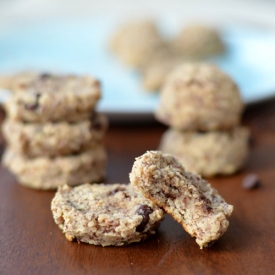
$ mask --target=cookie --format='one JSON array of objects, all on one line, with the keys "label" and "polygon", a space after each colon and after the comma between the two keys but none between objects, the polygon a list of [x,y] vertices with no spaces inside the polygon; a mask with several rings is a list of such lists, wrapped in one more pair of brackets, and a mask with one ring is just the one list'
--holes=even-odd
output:
[{"label": "cookie", "polygon": [[183,59],[179,57],[171,56],[167,56],[167,57],[154,60],[148,64],[147,65],[142,71],[141,75],[142,77],[142,84],[143,88],[147,91],[155,92],[160,90],[160,89],[164,83],[167,76],[174,69],[182,63],[183,63]]},{"label": "cookie", "polygon": [[37,73],[24,71],[18,73],[7,75],[0,75],[0,89],[4,89],[8,90],[13,91],[19,86],[29,82],[35,79],[37,75]]},{"label": "cookie", "polygon": [[155,114],[156,118],[161,122],[177,129],[187,131],[197,130],[208,131],[229,129],[238,125],[240,121],[243,105],[238,87],[229,76],[224,73],[215,66],[210,64],[198,63],[188,63],[178,67],[169,74],[160,93],[160,102]]},{"label": "cookie", "polygon": [[97,146],[101,144],[108,125],[107,118],[103,115],[94,113],[90,120],[86,120],[76,123],[60,122],[54,123],[48,122],[44,124],[32,123],[23,123],[14,121],[7,119],[2,126],[3,133],[8,144],[14,152],[25,155],[29,157],[36,157],[40,156],[49,157],[62,156],[82,152],[88,148]]},{"label": "cookie", "polygon": [[117,30],[113,36],[110,41],[110,48],[115,55],[124,63],[129,66],[137,68],[143,66],[147,61],[150,56],[164,47],[164,42],[160,35],[154,22],[149,20],[145,20],[143,21],[136,21],[127,23]]},{"label": "cookie", "polygon": [[244,127],[236,127],[231,130],[225,131],[201,132],[184,132],[172,129],[167,130],[162,137],[159,148],[162,152],[171,154],[178,159],[186,170],[197,173],[203,176],[213,176],[219,174],[231,174],[237,171],[243,166],[248,154],[249,130]]},{"label": "cookie", "polygon": [[150,199],[172,216],[176,221],[180,223],[183,227],[191,236],[196,237],[196,241],[200,248],[207,247],[223,235],[226,231],[229,225],[228,217],[232,214],[233,206],[226,203],[224,199],[218,194],[217,190],[213,189],[209,183],[198,175],[186,171],[180,163],[172,155],[166,154],[156,151],[150,151],[137,158],[134,163],[130,177],[131,182],[146,198]]},{"label": "cookie", "polygon": [[221,54],[225,51],[225,47],[223,43],[217,30],[213,28],[207,26],[199,25],[188,25],[172,40],[171,44],[178,53],[187,56],[199,59],[207,57],[213,55]]},{"label": "cookie", "polygon": [[85,184],[74,188],[65,185],[59,188],[51,204],[51,208],[55,222],[62,230],[68,240],[75,240],[95,245],[110,246],[121,246],[136,242],[142,241],[152,234],[154,234],[164,215],[163,210],[161,209],[151,201],[145,198],[140,194],[134,191],[132,185],[116,184],[109,185],[101,184]]},{"label": "cookie", "polygon": [[14,96],[6,102],[5,107],[8,115],[11,119],[26,122],[55,122],[64,120],[70,122],[80,121],[89,118],[91,112],[94,108],[101,95],[100,88],[100,83],[96,80],[90,77],[66,76],[61,76],[45,74],[37,74],[35,78],[14,87]]},{"label": "cookie", "polygon": [[105,177],[106,153],[102,146],[98,146],[77,155],[72,155],[53,158],[41,157],[30,159],[14,152],[9,147],[5,152],[3,158],[3,164],[15,174],[20,184],[31,188],[48,190],[46,189],[55,189],[59,186],[66,184],[73,186],[85,183],[86,182],[99,182]]}]

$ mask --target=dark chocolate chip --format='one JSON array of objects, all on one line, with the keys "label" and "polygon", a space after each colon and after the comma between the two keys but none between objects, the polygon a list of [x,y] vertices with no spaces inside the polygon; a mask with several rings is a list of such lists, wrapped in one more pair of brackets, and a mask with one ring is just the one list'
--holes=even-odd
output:
[{"label": "dark chocolate chip", "polygon": [[51,77],[51,75],[47,73],[44,73],[40,75],[40,79],[45,80],[43,79],[47,79]]},{"label": "dark chocolate chip", "polygon": [[31,110],[32,111],[36,110],[39,106],[39,99],[41,95],[42,94],[37,93],[36,95],[35,93],[35,102],[30,104],[26,104],[25,107],[27,110]]},{"label": "dark chocolate chip", "polygon": [[242,187],[245,189],[251,189],[259,187],[260,183],[259,178],[257,174],[251,173],[244,177],[244,178],[242,182]]},{"label": "dark chocolate chip", "polygon": [[147,205],[141,205],[137,210],[136,212],[137,214],[142,216],[143,218],[140,224],[136,227],[136,231],[139,232],[143,232],[149,220],[149,215],[153,212],[152,208],[151,208]]},{"label": "dark chocolate chip", "polygon": [[126,190],[125,189],[124,187],[118,187],[114,189],[115,190],[110,191],[108,195],[111,196],[109,195],[114,195],[118,192],[122,192]]},{"label": "dark chocolate chip", "polygon": [[91,120],[91,129],[98,130],[98,131],[101,130],[102,126],[102,124],[100,120],[98,115],[94,112],[91,115],[90,122]]},{"label": "dark chocolate chip", "polygon": [[0,145],[0,161],[2,158],[2,156],[4,152],[5,146],[3,142],[1,142]]},{"label": "dark chocolate chip", "polygon": [[215,240],[211,241],[207,244],[207,247],[210,247],[217,241]]},{"label": "dark chocolate chip", "polygon": [[208,205],[204,205],[203,207],[206,212],[209,213],[212,211],[212,207],[211,207]]}]

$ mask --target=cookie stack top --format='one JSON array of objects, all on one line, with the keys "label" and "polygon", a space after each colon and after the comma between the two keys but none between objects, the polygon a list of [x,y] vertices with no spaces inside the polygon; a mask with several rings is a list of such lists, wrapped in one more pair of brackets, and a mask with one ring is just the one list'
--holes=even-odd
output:
[{"label": "cookie stack top", "polygon": [[89,118],[92,110],[101,96],[100,87],[100,81],[90,77],[64,76],[60,76],[45,74],[36,75],[34,74],[26,78],[19,78],[13,86],[14,95],[11,100],[7,102],[6,106],[7,114],[11,119],[26,122],[54,122],[63,121],[74,122]]}]

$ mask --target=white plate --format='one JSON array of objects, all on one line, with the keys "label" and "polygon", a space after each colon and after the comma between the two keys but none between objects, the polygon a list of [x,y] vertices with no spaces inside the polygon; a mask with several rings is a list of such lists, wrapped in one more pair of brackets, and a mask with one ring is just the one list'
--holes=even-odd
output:
[{"label": "white plate", "polygon": [[[114,22],[105,18],[98,18],[93,20],[61,21],[46,23],[41,22],[37,24],[17,26],[7,31],[1,30],[0,35],[0,73],[11,73],[26,69],[70,73],[91,74],[99,78],[103,84],[103,97],[98,108],[103,112],[115,115],[137,115],[152,114],[158,103],[158,94],[147,94],[141,87],[138,73],[125,67],[108,51],[107,44],[109,38],[114,29]],[[219,28],[228,50],[227,54],[220,58],[210,60],[217,64],[236,81],[240,89],[244,102],[249,104],[275,96],[275,79],[274,75],[275,69],[275,33],[266,29],[238,24],[232,25],[228,24]],[[168,32],[172,29],[167,19],[162,24],[163,29]],[[4,101],[6,97],[4,92],[0,90],[0,101]]]}]

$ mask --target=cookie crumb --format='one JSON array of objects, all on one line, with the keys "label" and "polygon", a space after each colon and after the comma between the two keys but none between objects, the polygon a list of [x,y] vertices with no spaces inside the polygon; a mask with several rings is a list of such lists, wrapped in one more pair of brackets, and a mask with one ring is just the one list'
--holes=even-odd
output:
[{"label": "cookie crumb", "polygon": [[251,189],[258,188],[260,185],[260,181],[258,175],[254,173],[251,173],[244,177],[242,183],[242,187],[245,189]]}]

